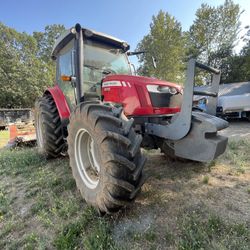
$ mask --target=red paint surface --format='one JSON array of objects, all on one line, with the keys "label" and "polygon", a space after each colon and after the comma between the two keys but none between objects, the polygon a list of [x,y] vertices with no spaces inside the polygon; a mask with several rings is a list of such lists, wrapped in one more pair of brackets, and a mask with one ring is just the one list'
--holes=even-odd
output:
[{"label": "red paint surface", "polygon": [[166,107],[160,108],[156,107],[152,107],[152,105],[148,91],[146,85],[158,85],[172,87],[176,88],[179,93],[182,89],[181,86],[174,83],[162,81],[157,79],[145,77],[138,76],[122,75],[110,75],[105,78],[103,82],[108,82],[113,81],[124,82],[126,86],[124,84],[120,84],[123,86],[110,86],[102,88],[102,94],[104,97],[104,101],[118,103],[122,104],[124,109],[124,113],[129,116],[138,115],[154,115],[172,114],[176,113],[180,111],[180,107]]},{"label": "red paint surface", "polygon": [[[145,77],[138,76],[122,75],[110,75],[105,78],[103,82],[116,81],[125,83],[125,87],[123,83],[122,86],[108,86],[102,88],[102,93],[105,102],[110,102],[119,103],[123,106],[125,115],[131,116],[142,115],[155,115],[174,114],[180,111],[180,107],[153,107],[150,98],[146,85],[159,85],[164,86],[175,87],[179,93],[182,89],[182,87],[174,83],[162,81],[157,79]],[[47,89],[54,99],[61,119],[65,119],[69,118],[70,114],[70,110],[64,95],[62,91],[57,84],[53,87]]]},{"label": "red paint surface", "polygon": [[46,92],[49,92],[52,96],[56,104],[59,114],[59,115],[61,119],[65,119],[69,118],[70,114],[70,110],[68,104],[62,91],[59,87],[58,85],[54,85],[56,86],[47,89]]}]

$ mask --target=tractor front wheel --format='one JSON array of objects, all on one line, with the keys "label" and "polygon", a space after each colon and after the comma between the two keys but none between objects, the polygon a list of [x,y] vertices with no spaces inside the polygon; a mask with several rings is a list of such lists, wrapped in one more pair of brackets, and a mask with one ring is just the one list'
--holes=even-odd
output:
[{"label": "tractor front wheel", "polygon": [[38,150],[48,158],[54,158],[59,156],[65,147],[65,142],[63,138],[61,122],[56,105],[51,95],[45,95],[36,102],[35,107],[35,123],[37,142]]},{"label": "tractor front wheel", "polygon": [[122,118],[121,110],[104,105],[99,103],[81,103],[71,115],[68,131],[68,151],[70,159],[70,163],[77,186],[85,200],[91,205],[95,207],[102,213],[111,213],[117,211],[135,198],[143,183],[143,177],[142,172],[145,160],[140,151],[141,135],[136,135],[132,127],[133,123],[132,120],[127,120],[126,117]]}]

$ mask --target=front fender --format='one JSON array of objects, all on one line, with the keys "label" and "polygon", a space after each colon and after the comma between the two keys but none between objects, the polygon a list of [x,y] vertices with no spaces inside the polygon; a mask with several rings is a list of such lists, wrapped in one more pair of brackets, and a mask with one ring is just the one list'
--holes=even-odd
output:
[{"label": "front fender", "polygon": [[49,93],[53,98],[55,102],[59,115],[62,121],[63,120],[69,119],[70,113],[70,109],[67,102],[65,97],[62,91],[59,87],[58,85],[54,85],[56,86],[47,89],[44,94],[45,95]]}]

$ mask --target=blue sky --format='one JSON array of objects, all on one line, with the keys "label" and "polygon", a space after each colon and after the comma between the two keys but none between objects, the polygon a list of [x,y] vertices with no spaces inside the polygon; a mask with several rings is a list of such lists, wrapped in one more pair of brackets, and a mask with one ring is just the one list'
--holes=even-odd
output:
[{"label": "blue sky", "polygon": [[[70,0],[0,0],[0,21],[9,26],[14,28],[19,31],[24,31],[30,33],[34,31],[43,31],[45,26],[49,24],[63,24],[67,27],[71,27],[78,22],[83,26],[94,29],[98,31],[106,33],[127,41],[131,46],[132,51],[136,47],[137,43],[148,33],[151,20],[153,15],[157,14],[160,9],[168,12],[177,18],[182,24],[183,29],[187,30],[192,23],[195,17],[195,12],[200,5],[204,2],[213,5],[221,4],[225,0],[146,0]],[[245,11],[242,15],[241,19],[244,27],[250,23],[250,0],[235,0],[234,2],[239,4]]]}]

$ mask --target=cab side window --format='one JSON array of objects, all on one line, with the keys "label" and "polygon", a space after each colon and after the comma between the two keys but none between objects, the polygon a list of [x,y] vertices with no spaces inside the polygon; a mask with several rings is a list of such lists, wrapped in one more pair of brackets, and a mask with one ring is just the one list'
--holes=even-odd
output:
[{"label": "cab side window", "polygon": [[66,47],[61,50],[59,55],[57,59],[57,82],[62,90],[65,96],[70,109],[74,108],[76,104],[74,87],[72,85],[70,81],[62,81],[61,77],[65,75],[66,76],[70,76],[74,75],[74,64],[71,59],[73,59],[72,54],[74,50],[74,40],[71,41]]},{"label": "cab side window", "polygon": [[59,58],[59,65],[58,72],[59,70],[58,74],[60,77],[64,75],[69,76],[73,75],[72,64],[71,60],[72,56],[72,50],[70,50],[64,54],[60,55]]}]

